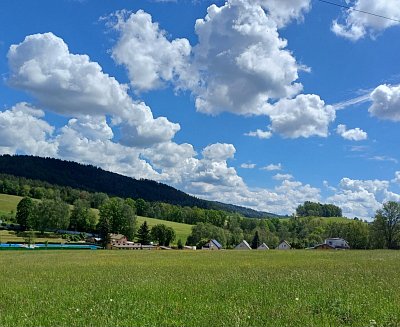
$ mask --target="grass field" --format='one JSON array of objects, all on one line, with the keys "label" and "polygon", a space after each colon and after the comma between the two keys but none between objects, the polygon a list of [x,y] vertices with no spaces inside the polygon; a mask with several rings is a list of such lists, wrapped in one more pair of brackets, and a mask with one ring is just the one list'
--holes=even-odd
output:
[{"label": "grass field", "polygon": [[187,238],[191,233],[191,231],[192,225],[185,224],[173,222],[162,220],[150,218],[145,217],[137,216],[138,227],[139,226],[145,221],[147,221],[148,225],[151,227],[157,224],[164,224],[169,227],[171,227],[175,230],[176,234],[176,237],[174,242],[172,243],[176,244],[179,239],[181,239],[184,245],[185,243]]},{"label": "grass field", "polygon": [[[19,242],[24,243],[25,241],[25,237],[19,236],[13,231],[4,230],[0,230],[0,243],[15,242]],[[65,240],[60,237],[55,237],[57,236],[53,233],[47,233],[49,237],[35,237],[34,239],[35,243],[43,243],[47,241],[50,242],[54,242],[65,243]]]},{"label": "grass field", "polygon": [[[138,227],[146,220],[149,226],[151,227],[157,224],[163,224],[174,229],[176,233],[176,238],[173,244],[176,244],[180,238],[184,244],[188,236],[191,232],[192,225],[185,224],[156,219],[152,218],[137,216]],[[0,215],[9,213],[12,211],[16,212],[17,205],[22,198],[23,197],[1,194],[0,195]],[[3,241],[1,242],[12,241],[24,240],[11,235],[6,235],[0,231],[0,239]],[[98,215],[98,210],[94,210],[97,215]],[[37,242],[43,241],[45,240],[37,240]]]},{"label": "grass field", "polygon": [[273,251],[153,251],[98,251],[0,251],[0,326],[229,326],[358,326],[400,326],[400,252],[392,251]]},{"label": "grass field", "polygon": [[3,194],[0,194],[0,215],[7,214],[9,214],[12,210],[15,214],[16,211],[16,208],[19,202],[22,198],[21,197]]}]

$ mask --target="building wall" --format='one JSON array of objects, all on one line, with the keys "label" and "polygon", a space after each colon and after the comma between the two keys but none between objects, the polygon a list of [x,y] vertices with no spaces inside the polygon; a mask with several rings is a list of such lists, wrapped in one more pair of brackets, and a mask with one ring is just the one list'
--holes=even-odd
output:
[{"label": "building wall", "polygon": [[290,250],[290,246],[283,242],[280,244],[279,244],[277,249],[282,250]]},{"label": "building wall", "polygon": [[243,242],[241,243],[235,247],[235,249],[240,250],[250,250],[250,248],[248,248]]}]

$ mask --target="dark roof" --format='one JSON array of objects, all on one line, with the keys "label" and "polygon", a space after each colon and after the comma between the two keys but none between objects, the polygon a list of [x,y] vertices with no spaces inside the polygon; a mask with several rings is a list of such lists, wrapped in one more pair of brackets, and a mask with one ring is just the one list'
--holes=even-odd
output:
[{"label": "dark roof", "polygon": [[217,240],[213,239],[211,241],[217,248],[221,249],[222,247],[222,246]]}]

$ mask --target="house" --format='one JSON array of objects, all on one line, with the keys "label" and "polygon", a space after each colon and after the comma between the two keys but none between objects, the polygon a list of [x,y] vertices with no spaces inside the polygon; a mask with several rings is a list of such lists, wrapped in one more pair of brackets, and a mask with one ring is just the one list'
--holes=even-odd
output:
[{"label": "house", "polygon": [[281,250],[290,250],[291,248],[290,244],[286,241],[284,240],[283,239],[279,245],[278,245],[276,249]]},{"label": "house", "polygon": [[259,250],[269,250],[268,244],[267,246],[265,243],[263,243],[256,249]]},{"label": "house", "polygon": [[321,250],[332,250],[336,249],[332,246],[328,244],[322,243],[324,244],[319,244],[313,247],[312,249]]},{"label": "house", "polygon": [[202,250],[218,250],[222,249],[222,246],[217,240],[213,239],[211,240],[209,240],[202,248]]},{"label": "house", "polygon": [[251,248],[247,241],[245,240],[244,240],[234,248],[237,250],[251,250]]},{"label": "house", "polygon": [[114,233],[110,234],[110,243],[113,245],[122,245],[127,243],[128,241],[127,237],[121,234],[112,234]]},{"label": "house", "polygon": [[345,240],[342,238],[329,238],[325,240],[324,244],[331,246],[336,249],[350,249],[350,247],[346,240]]},{"label": "house", "polygon": [[121,234],[110,234],[110,243],[107,245],[107,249],[129,250],[152,250],[157,249],[157,247],[153,245],[143,245],[139,243],[135,243],[127,240],[127,237]]}]

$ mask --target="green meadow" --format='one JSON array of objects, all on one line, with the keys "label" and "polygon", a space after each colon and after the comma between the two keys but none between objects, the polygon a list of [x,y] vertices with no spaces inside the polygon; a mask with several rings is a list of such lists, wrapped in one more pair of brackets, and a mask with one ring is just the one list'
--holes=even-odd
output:
[{"label": "green meadow", "polygon": [[309,251],[305,250],[279,251],[148,251],[53,251],[0,251],[0,326],[186,326],[374,326],[400,326],[400,251]]}]

